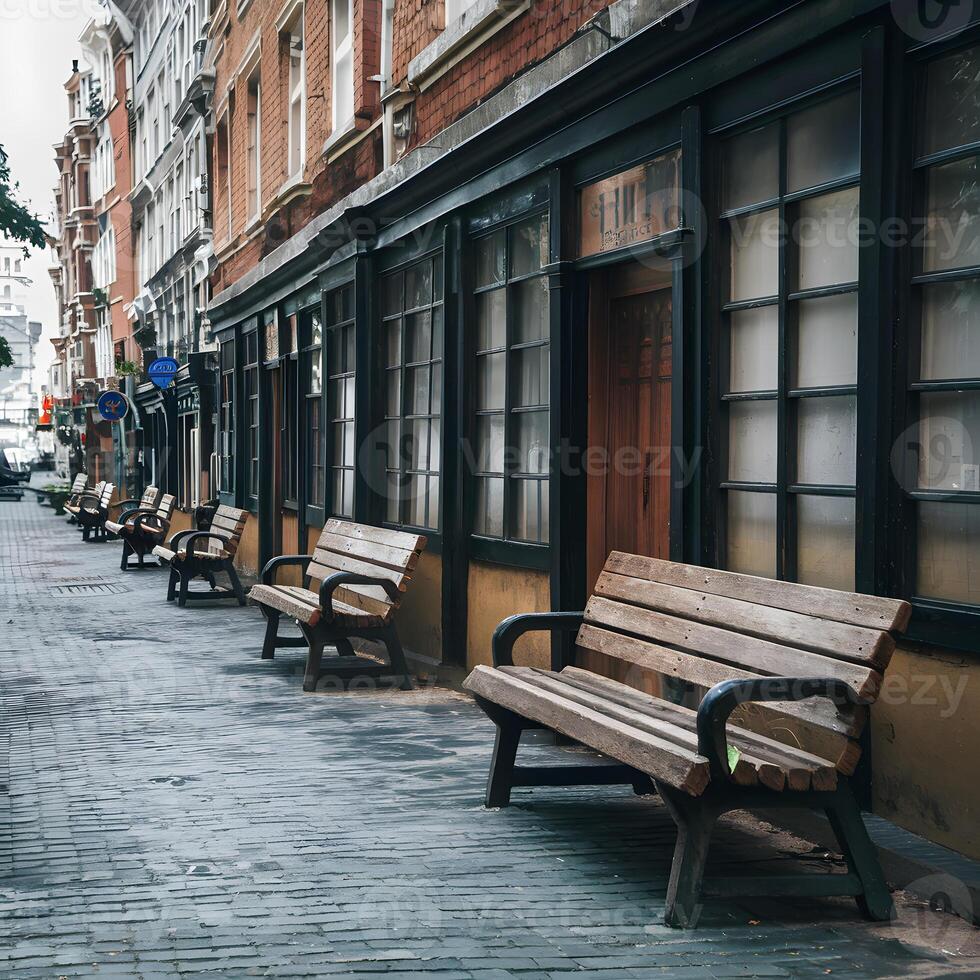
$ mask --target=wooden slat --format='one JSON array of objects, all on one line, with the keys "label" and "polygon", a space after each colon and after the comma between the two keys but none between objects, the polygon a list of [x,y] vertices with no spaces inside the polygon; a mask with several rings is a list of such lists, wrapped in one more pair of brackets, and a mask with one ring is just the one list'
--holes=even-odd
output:
[{"label": "wooden slat", "polygon": [[165,494],[161,497],[156,509],[158,518],[168,519],[171,517],[175,501],[174,495],[170,494]]},{"label": "wooden slat", "polygon": [[[290,586],[260,585],[253,586],[248,596],[254,603],[267,605],[310,625],[314,625],[320,621],[321,617],[317,594],[300,587]],[[375,627],[384,625],[385,619],[381,616],[376,616],[344,603],[334,601],[334,620],[338,625],[347,626]]]},{"label": "wooden slat", "polygon": [[335,553],[348,555],[390,570],[412,573],[421,555],[421,549],[411,550],[340,535],[324,530],[317,543],[316,548]]},{"label": "wooden slat", "polygon": [[314,552],[314,558],[309,567],[309,574],[315,578],[322,578],[321,570],[325,576],[338,571],[348,571],[390,581],[401,591],[405,591],[410,578],[407,574],[349,556],[323,550],[318,546]]},{"label": "wooden slat", "polygon": [[375,543],[409,551],[422,551],[428,541],[424,535],[361,524],[331,518],[324,524],[324,531],[357,541]]},{"label": "wooden slat", "polygon": [[862,700],[873,701],[880,689],[881,675],[869,667],[858,665],[746,635],[734,635],[726,629],[599,597],[592,597],[586,608],[586,621],[654,640],[686,652],[691,656],[707,658],[750,670],[776,676],[837,678],[848,684]]},{"label": "wooden slat", "polygon": [[789,611],[804,611],[819,618],[871,628],[901,632],[907,627],[911,611],[910,605],[904,601],[827,589],[634,555],[613,551],[606,560],[605,571],[752,602]]},{"label": "wooden slat", "polygon": [[[836,784],[836,773],[841,770],[841,761],[851,773],[860,755],[860,748],[856,742],[848,742],[848,749],[836,763],[822,757],[745,728],[728,723],[729,740],[739,748],[745,747],[751,752],[781,767],[787,775],[791,789],[806,789],[813,780],[813,789],[832,789]],[[697,711],[683,706],[674,704],[636,690],[628,685],[570,665],[558,675],[565,682],[599,692],[639,711],[665,712],[676,719],[675,723],[696,731]]]},{"label": "wooden slat", "polygon": [[708,762],[705,758],[667,740],[629,726],[567,699],[542,690],[493,668],[478,665],[463,684],[468,690],[510,710],[521,716],[541,723],[612,758],[629,765],[693,796],[700,796],[709,782]]},{"label": "wooden slat", "polygon": [[773,640],[779,643],[858,663],[868,663],[880,670],[886,666],[896,645],[891,633],[828,620],[745,601],[607,572],[603,572],[597,581],[593,594],[726,628],[735,632]]},{"label": "wooden slat", "polygon": [[251,513],[247,510],[237,508],[226,505],[220,505],[216,510],[215,515],[227,518],[237,522],[245,523]]},{"label": "wooden slat", "polygon": [[[692,752],[697,753],[697,737],[690,727],[677,724],[678,719],[667,712],[657,713],[651,711],[641,712],[611,700],[601,693],[565,682],[561,675],[531,667],[501,667],[503,672],[577,703],[630,726],[667,740]],[[778,766],[766,765],[763,761],[744,755],[738,762],[731,776],[738,785],[753,786],[760,782],[760,769],[766,770],[764,784],[780,792],[786,783],[785,776]]]}]

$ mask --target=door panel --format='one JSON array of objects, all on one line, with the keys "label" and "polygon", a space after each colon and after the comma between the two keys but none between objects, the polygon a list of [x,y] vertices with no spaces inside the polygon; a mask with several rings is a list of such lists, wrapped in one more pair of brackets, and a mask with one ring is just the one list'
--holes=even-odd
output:
[{"label": "door panel", "polygon": [[[591,465],[589,480],[588,557],[590,590],[610,551],[617,550],[663,558],[669,557],[671,409],[671,337],[672,301],[669,287],[617,296],[614,289],[593,301],[590,322],[590,390],[589,423],[591,445],[604,447],[602,466]],[[592,460],[599,460],[600,453],[593,452]]]}]

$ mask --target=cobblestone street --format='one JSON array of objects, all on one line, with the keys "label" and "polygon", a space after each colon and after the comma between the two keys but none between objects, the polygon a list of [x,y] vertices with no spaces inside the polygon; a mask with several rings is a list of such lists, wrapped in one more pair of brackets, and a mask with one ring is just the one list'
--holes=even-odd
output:
[{"label": "cobblestone street", "polygon": [[[469,700],[445,689],[302,694],[302,651],[282,651],[273,663],[258,660],[263,620],[254,608],[167,605],[163,572],[119,573],[119,544],[82,545],[77,532],[27,495],[21,503],[0,503],[0,609],[4,640],[0,665],[0,977],[326,976],[475,978],[588,976],[763,977],[979,975],[974,934],[961,920],[924,911],[898,894],[899,921],[887,926],[865,924],[850,900],[709,903],[697,932],[678,932],[660,925],[674,827],[657,799],[639,799],[620,789],[516,791],[514,807],[486,812],[481,802],[493,731]],[[746,821],[726,824],[716,841],[715,860],[733,865],[756,859],[828,866],[824,854],[770,829]]]}]

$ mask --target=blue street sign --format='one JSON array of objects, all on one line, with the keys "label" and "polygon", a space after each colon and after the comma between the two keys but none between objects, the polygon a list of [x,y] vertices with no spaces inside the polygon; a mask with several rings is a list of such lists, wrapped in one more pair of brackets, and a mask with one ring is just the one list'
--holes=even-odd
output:
[{"label": "blue street sign", "polygon": [[160,357],[151,362],[147,369],[147,374],[152,383],[162,389],[169,388],[175,377],[179,367],[178,361],[171,357]]},{"label": "blue street sign", "polygon": [[125,395],[117,391],[105,391],[98,397],[97,408],[103,420],[113,422],[122,420],[128,413],[128,402]]}]

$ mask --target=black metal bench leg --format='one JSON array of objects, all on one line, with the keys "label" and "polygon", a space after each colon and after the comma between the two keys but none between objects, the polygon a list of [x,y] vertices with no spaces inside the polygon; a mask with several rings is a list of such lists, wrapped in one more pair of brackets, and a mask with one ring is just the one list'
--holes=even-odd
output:
[{"label": "black metal bench leg", "polygon": [[122,556],[120,566],[121,571],[126,571],[128,568],[128,556],[134,552],[127,538],[123,538]]},{"label": "black metal bench leg", "polygon": [[319,670],[324,644],[324,640],[320,639],[310,639],[309,648],[303,684],[303,690],[306,692],[315,692],[319,675]]},{"label": "black metal bench leg", "polygon": [[719,813],[717,808],[657,783],[657,788],[677,826],[678,834],[669,877],[664,920],[669,927],[690,929],[695,927],[702,909],[701,890],[711,835]]},{"label": "black metal bench leg", "polygon": [[236,597],[240,606],[246,606],[246,597],[240,580],[234,567],[233,563],[229,562],[226,570],[230,580],[234,594]]},{"label": "black metal bench leg", "polygon": [[171,566],[169,572],[169,578],[167,592],[167,601],[170,602],[174,600],[178,577],[175,569]]},{"label": "black metal bench leg", "polygon": [[266,630],[262,648],[261,659],[274,659],[278,636],[278,627],[280,619],[280,612],[262,606],[261,609],[267,620]]},{"label": "black metal bench leg", "polygon": [[875,847],[869,836],[856,800],[849,784],[842,778],[837,791],[835,805],[826,809],[826,814],[839,843],[850,872],[860,878],[864,893],[855,897],[860,910],[866,918],[876,921],[887,921],[895,917],[895,909],[880,864]]},{"label": "black metal bench leg", "polygon": [[504,807],[509,805],[517,752],[523,727],[518,722],[498,722],[486,793],[485,802],[486,807]]},{"label": "black metal bench leg", "polygon": [[401,643],[397,633],[396,628],[393,624],[386,629],[384,641],[394,673],[402,677],[402,682],[400,686],[401,690],[414,690],[414,685],[410,676]]},{"label": "black metal bench leg", "polygon": [[189,590],[189,583],[191,576],[187,571],[178,571],[179,583],[178,605],[181,607],[186,607],[188,590]]}]

